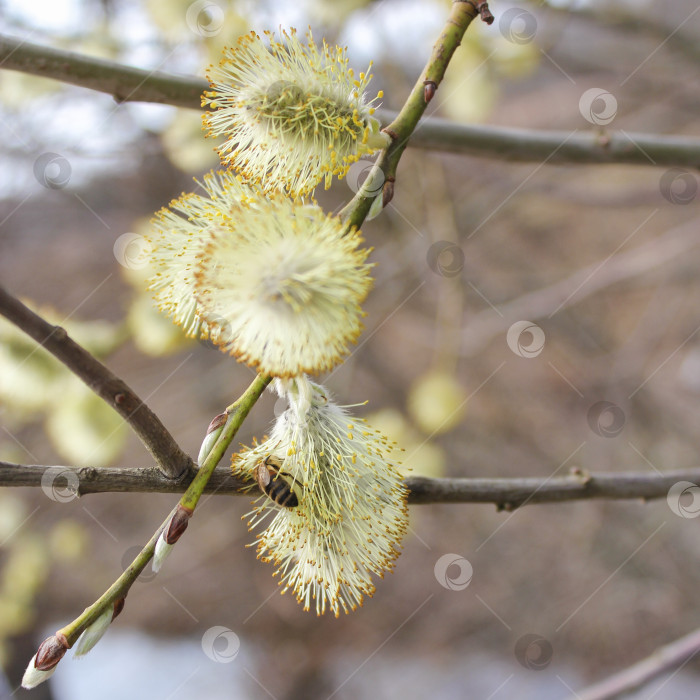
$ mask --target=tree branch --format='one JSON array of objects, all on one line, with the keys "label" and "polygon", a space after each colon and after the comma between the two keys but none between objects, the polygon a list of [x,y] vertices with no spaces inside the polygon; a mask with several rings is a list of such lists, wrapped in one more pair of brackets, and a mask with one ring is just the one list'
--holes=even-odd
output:
[{"label": "tree branch", "polygon": [[[565,476],[546,479],[542,478],[445,478],[407,477],[404,482],[409,489],[409,503],[416,505],[439,503],[491,503],[504,510],[512,510],[523,505],[597,499],[619,500],[636,499],[649,500],[666,497],[670,488],[681,480],[700,484],[700,467],[659,473],[652,472],[600,473],[589,474],[577,471]],[[189,474],[179,481],[168,480],[156,467],[138,468],[107,468],[39,465],[22,465],[0,461],[0,486],[57,487],[74,484],[76,495],[110,492],[182,493],[192,481],[193,475]],[[255,484],[235,478],[228,468],[220,467],[215,469],[204,492],[225,495],[242,495]]]},{"label": "tree branch", "polygon": [[186,518],[179,533],[178,538],[187,527],[187,521],[192,515],[217,465],[223,456],[244,420],[271,380],[269,376],[257,375],[243,395],[226,410],[228,418],[217,440],[187,488],[176,507],[172,510],[164,524],[160,526],[131,564],[100,598],[75,619],[56,633],[66,639],[69,646],[73,645],[83,631],[98,619],[105,610],[113,607],[120,598],[125,598],[130,588],[155,553],[157,540],[179,511]]},{"label": "tree branch", "polygon": [[575,694],[572,700],[611,700],[628,695],[632,691],[642,687],[661,674],[674,668],[683,666],[700,651],[700,630],[695,630],[687,635],[667,645],[658,648],[648,657],[596,684]]},{"label": "tree branch", "polygon": [[174,481],[195,468],[190,457],[184,453],[156,415],[148,407],[128,386],[88,352],[72,340],[63,328],[48,323],[0,286],[0,313],[30,336],[63,363],[91,389],[124,418],[156,461],[162,478]]},{"label": "tree branch", "polygon": [[0,35],[0,68],[18,71],[52,79],[112,95],[117,102],[134,101],[151,102],[189,108],[199,109],[201,105],[201,93],[209,87],[205,79],[192,76],[180,76],[157,71],[149,71],[94,57],[32,43],[13,37]]},{"label": "tree branch", "polygon": [[[545,162],[552,164],[577,163],[600,164],[621,163],[641,165],[700,167],[700,138],[622,132],[584,132],[546,131],[458,124],[447,120],[429,117],[422,120],[411,137],[408,146],[508,161]],[[149,71],[105,60],[27,42],[17,38],[0,35],[0,68],[23,72],[60,81],[112,95],[117,102],[138,101],[158,103],[193,109],[201,109],[201,94],[209,86],[204,79],[194,76],[180,76],[158,71]],[[395,121],[397,113],[380,108],[375,115],[385,124]]]},{"label": "tree branch", "polygon": [[578,303],[599,291],[615,284],[647,274],[659,267],[677,259],[687,261],[692,252],[700,243],[698,235],[699,218],[695,218],[666,231],[657,237],[632,249],[614,254],[574,272],[569,276],[545,287],[529,292],[509,301],[497,302],[498,316],[489,308],[472,315],[462,331],[462,342],[460,353],[464,356],[473,356],[482,349],[499,333],[505,334],[506,330],[515,319],[536,320]]}]

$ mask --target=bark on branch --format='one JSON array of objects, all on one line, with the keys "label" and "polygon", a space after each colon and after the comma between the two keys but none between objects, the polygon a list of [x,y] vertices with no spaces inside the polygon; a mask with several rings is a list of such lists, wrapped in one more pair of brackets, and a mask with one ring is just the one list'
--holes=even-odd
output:
[{"label": "bark on branch", "polygon": [[[588,474],[579,472],[556,478],[443,478],[409,477],[404,481],[409,490],[409,504],[451,503],[491,503],[503,510],[512,510],[523,505],[597,499],[634,499],[649,500],[667,497],[670,487],[682,481],[700,484],[700,467],[659,473],[646,471],[642,472]],[[73,485],[77,495],[108,492],[142,492],[177,493],[185,491],[193,476],[189,475],[178,481],[167,479],[156,467],[136,468],[118,468],[28,465],[0,462],[0,486],[23,486],[64,489]],[[251,484],[234,477],[227,467],[216,468],[204,492],[224,495],[241,495]]]},{"label": "bark on branch", "polygon": [[0,286],[0,313],[26,333],[63,363],[93,391],[122,416],[138,436],[157,463],[160,477],[166,481],[180,478],[194,467],[192,460],[178,445],[159,419],[141,399],[120,379],[88,352],[72,340],[63,328],[48,323]]},{"label": "bark on branch", "polygon": [[[424,118],[411,137],[409,146],[501,160],[557,164],[570,163],[621,163],[641,165],[700,167],[700,138],[609,131],[604,133],[591,131],[542,131],[512,128],[466,125],[435,118]],[[0,68],[19,71],[57,80],[109,94],[118,102],[143,101],[199,109],[201,94],[208,85],[201,77],[175,75],[159,71],[150,71],[0,35]],[[397,113],[381,109],[375,114],[385,125],[395,120]]]}]

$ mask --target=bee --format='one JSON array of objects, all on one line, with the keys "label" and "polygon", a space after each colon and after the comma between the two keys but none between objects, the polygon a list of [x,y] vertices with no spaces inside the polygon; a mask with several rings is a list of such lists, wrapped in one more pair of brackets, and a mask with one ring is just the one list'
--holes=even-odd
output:
[{"label": "bee", "polygon": [[284,477],[290,477],[282,471],[282,464],[279,459],[271,455],[257,463],[255,470],[255,476],[260,489],[273,501],[279,505],[289,508],[293,508],[297,507],[299,503],[298,498],[291,486]]}]

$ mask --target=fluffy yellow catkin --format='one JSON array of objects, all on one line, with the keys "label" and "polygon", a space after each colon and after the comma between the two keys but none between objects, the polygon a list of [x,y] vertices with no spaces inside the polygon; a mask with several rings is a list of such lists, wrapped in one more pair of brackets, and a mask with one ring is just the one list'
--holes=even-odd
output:
[{"label": "fluffy yellow catkin", "polygon": [[203,116],[206,135],[214,137],[224,136],[225,140],[217,149],[223,163],[241,173],[247,181],[261,187],[264,191],[283,190],[293,197],[301,197],[311,192],[322,179],[328,189],[334,174],[343,178],[351,165],[364,155],[388,145],[390,138],[379,130],[379,121],[372,117],[375,102],[383,96],[382,92],[368,102],[364,93],[372,76],[363,72],[357,78],[349,66],[345,49],[324,43],[318,48],[309,30],[306,44],[301,43],[294,29],[282,32],[282,41],[277,41],[272,33],[265,32],[267,42],[254,32],[241,37],[234,48],[226,48],[219,66],[210,66],[207,74],[211,89],[203,94],[202,105],[212,109]]},{"label": "fluffy yellow catkin", "polygon": [[408,527],[407,492],[397,468],[384,456],[390,446],[386,438],[363,421],[351,418],[344,408],[332,402],[326,389],[302,377],[275,384],[289,402],[289,408],[277,418],[268,440],[233,457],[234,474],[251,478],[261,461],[271,455],[281,466],[279,475],[298,498],[296,507],[281,506],[265,494],[249,517],[251,529],[273,518],[257,537],[259,558],[276,563],[283,592],[291,589],[307,611],[314,601],[317,614],[354,610],[376,589],[371,575],[381,576],[392,569],[402,539]]}]

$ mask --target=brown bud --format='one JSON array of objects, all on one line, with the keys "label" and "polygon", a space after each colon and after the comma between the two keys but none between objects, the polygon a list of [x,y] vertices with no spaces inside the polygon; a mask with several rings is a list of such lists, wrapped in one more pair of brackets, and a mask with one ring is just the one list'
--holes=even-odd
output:
[{"label": "brown bud", "polygon": [[392,200],[394,195],[394,186],[395,178],[391,177],[387,177],[383,187],[382,198],[382,207],[386,207]]},{"label": "brown bud", "polygon": [[192,510],[185,508],[179,504],[165,531],[163,537],[166,544],[172,545],[176,543],[187,528],[190,519],[192,515]]},{"label": "brown bud", "polygon": [[114,620],[122,611],[124,607],[125,603],[125,598],[123,597],[116,600],[113,605],[113,611],[112,620]]},{"label": "brown bud", "polygon": [[66,638],[63,634],[57,633],[44,640],[39,646],[36,657],[35,664],[35,668],[41,671],[47,671],[55,667],[65,654],[69,646]]},{"label": "brown bud", "polygon": [[427,105],[430,102],[434,96],[437,88],[435,81],[429,80],[423,80],[424,90],[424,100]]},{"label": "brown bud", "polygon": [[225,425],[227,418],[227,413],[221,413],[214,417],[207,428],[206,435],[208,435],[215,431],[219,429]]}]

